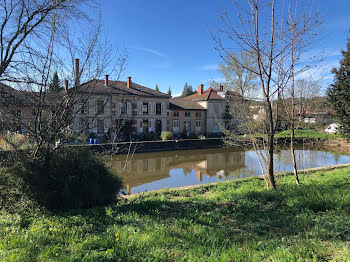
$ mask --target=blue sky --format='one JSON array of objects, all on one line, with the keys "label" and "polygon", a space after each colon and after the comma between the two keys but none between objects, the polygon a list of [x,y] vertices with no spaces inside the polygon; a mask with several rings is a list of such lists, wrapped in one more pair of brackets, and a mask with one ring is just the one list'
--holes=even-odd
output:
[{"label": "blue sky", "polygon": [[[173,95],[180,94],[186,81],[195,88],[202,82],[207,88],[210,80],[222,77],[216,70],[217,64],[221,62],[219,55],[214,49],[215,45],[210,35],[210,31],[214,31],[218,22],[218,14],[221,8],[230,4],[232,0],[179,0],[175,1],[165,0],[102,0],[102,16],[105,30],[109,38],[114,45],[127,48],[129,54],[127,67],[123,77],[131,76],[134,82],[153,88],[158,84],[161,91],[166,92],[170,85]],[[330,68],[336,65],[340,57],[340,50],[345,47],[350,27],[350,0],[320,0],[320,8],[324,17],[324,28],[323,33],[325,37],[314,50],[315,54],[323,51],[326,57],[318,69],[309,72],[314,75],[318,74],[324,78],[323,85],[325,86],[331,82]]]}]

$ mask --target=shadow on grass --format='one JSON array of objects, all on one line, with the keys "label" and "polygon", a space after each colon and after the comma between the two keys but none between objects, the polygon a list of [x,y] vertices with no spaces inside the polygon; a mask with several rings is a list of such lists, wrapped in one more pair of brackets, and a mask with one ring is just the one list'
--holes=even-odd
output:
[{"label": "shadow on grass", "polygon": [[349,182],[339,185],[335,184],[325,185],[321,184],[297,186],[291,185],[282,185],[276,191],[266,190],[230,194],[226,192],[228,201],[213,200],[202,197],[174,199],[171,193],[165,195],[169,197],[165,200],[150,196],[132,199],[127,202],[104,208],[98,208],[91,210],[84,210],[65,213],[58,216],[68,218],[74,216],[79,216],[81,221],[91,224],[93,232],[103,232],[112,225],[121,226],[131,226],[141,229],[157,225],[172,225],[168,232],[175,237],[180,237],[189,241],[199,242],[203,241],[196,237],[196,233],[185,236],[178,233],[174,228],[178,227],[184,230],[194,227],[203,228],[223,241],[227,239],[238,242],[261,237],[265,237],[278,239],[298,235],[302,237],[316,237],[323,240],[350,240],[350,197],[345,197],[349,192]]}]

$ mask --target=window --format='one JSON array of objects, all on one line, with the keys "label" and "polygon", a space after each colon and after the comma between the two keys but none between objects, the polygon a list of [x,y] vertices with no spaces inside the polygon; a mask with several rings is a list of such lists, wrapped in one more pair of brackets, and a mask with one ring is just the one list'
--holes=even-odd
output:
[{"label": "window", "polygon": [[179,117],[179,112],[174,112],[174,117]]},{"label": "window", "polygon": [[179,120],[173,120],[173,131],[174,133],[178,133],[179,131]]},{"label": "window", "polygon": [[104,134],[104,127],[105,129],[104,123],[105,125],[104,121],[105,123],[104,119],[97,119],[97,134],[102,135],[100,134]]},{"label": "window", "polygon": [[127,103],[126,102],[122,102],[121,105],[121,114],[127,114]]},{"label": "window", "polygon": [[157,103],[156,106],[156,114],[161,114],[162,113],[161,110],[162,112],[161,107],[162,107],[161,103]]},{"label": "window", "polygon": [[196,127],[201,127],[201,120],[196,120]]},{"label": "window", "polygon": [[86,131],[88,128],[88,123],[87,119],[84,118],[80,118],[79,121],[79,129],[82,131]]},{"label": "window", "polygon": [[103,100],[99,100],[98,102],[97,100],[97,111],[98,109],[97,113],[99,114],[103,114],[104,112],[104,102]]},{"label": "window", "polygon": [[217,115],[219,112],[219,105],[220,104],[216,103],[214,105],[214,111]]},{"label": "window", "polygon": [[201,117],[201,112],[196,112],[196,117]]},{"label": "window", "polygon": [[143,132],[148,132],[149,127],[149,123],[148,120],[143,120],[142,122],[142,126]]},{"label": "window", "polygon": [[162,129],[162,124],[161,119],[160,121],[159,119],[155,121],[155,129],[156,133],[161,133]]},{"label": "window", "polygon": [[190,117],[190,112],[185,112],[185,117]]},{"label": "window", "polygon": [[79,105],[79,112],[82,114],[88,113],[87,110],[87,104],[85,102],[81,102]]},{"label": "window", "polygon": [[148,103],[143,103],[142,106],[142,114],[148,114]]}]

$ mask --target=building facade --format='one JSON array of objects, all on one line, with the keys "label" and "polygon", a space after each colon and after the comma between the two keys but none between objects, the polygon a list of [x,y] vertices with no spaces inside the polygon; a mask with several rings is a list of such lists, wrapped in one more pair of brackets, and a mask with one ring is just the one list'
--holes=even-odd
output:
[{"label": "building facade", "polygon": [[184,98],[185,100],[189,100],[198,104],[206,110],[206,125],[205,127],[207,135],[216,134],[222,133],[222,129],[231,130],[236,130],[239,123],[237,119],[233,114],[237,99],[241,99],[241,96],[235,92],[228,91],[224,91],[222,87],[218,90],[210,87],[206,90],[204,90],[204,86],[202,83],[198,88],[197,93],[190,96]]},{"label": "building facade", "polygon": [[117,135],[121,133],[128,134],[137,134],[145,132],[153,132],[158,133],[168,130],[167,119],[169,107],[169,96],[163,93],[157,91],[132,82],[130,77],[125,81],[109,81],[107,74],[104,80],[94,80],[83,84],[73,90],[69,90],[78,98],[75,101],[74,111],[73,130],[77,131],[86,130],[86,133],[94,133],[99,137],[109,133]]},{"label": "building facade", "polygon": [[206,133],[206,109],[199,104],[193,101],[180,98],[171,98],[170,101],[169,127],[169,131],[175,134],[182,134],[186,136],[190,136],[197,137]]}]

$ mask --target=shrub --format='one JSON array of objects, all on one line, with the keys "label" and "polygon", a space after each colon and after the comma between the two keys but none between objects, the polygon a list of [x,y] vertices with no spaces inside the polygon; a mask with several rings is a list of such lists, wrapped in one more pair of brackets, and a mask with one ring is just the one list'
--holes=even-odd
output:
[{"label": "shrub", "polygon": [[25,184],[22,178],[15,177],[7,168],[0,168],[0,209],[12,213],[16,213],[16,212],[20,213],[29,209],[35,208],[38,205],[30,199],[23,191],[25,187]]},{"label": "shrub", "polygon": [[40,206],[50,210],[86,208],[108,204],[115,200],[118,193],[122,187],[122,180],[113,174],[105,167],[104,163],[91,152],[86,149],[64,148],[46,158],[42,157],[34,161],[24,161],[15,165],[11,172],[14,177],[23,181],[23,185],[22,189],[24,194]]},{"label": "shrub", "polygon": [[170,132],[168,131],[164,131],[161,133],[161,137],[162,141],[171,140],[173,139],[173,134]]}]

